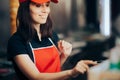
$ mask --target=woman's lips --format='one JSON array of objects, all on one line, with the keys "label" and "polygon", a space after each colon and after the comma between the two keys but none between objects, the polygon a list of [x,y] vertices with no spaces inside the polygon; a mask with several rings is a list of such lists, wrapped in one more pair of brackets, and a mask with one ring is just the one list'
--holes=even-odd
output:
[{"label": "woman's lips", "polygon": [[45,15],[39,15],[40,17],[44,19],[45,18],[47,18],[47,16]]}]

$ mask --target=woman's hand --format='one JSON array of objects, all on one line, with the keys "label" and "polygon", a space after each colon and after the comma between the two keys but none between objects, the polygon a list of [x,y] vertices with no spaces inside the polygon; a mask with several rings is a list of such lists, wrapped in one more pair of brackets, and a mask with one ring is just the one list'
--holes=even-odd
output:
[{"label": "woman's hand", "polygon": [[86,60],[82,60],[80,61],[79,61],[75,67],[70,71],[71,76],[74,77],[80,74],[84,74],[85,72],[89,70],[89,65],[96,65],[98,63],[96,61]]},{"label": "woman's hand", "polygon": [[72,49],[72,44],[70,44],[70,43],[63,40],[60,40],[58,43],[58,47],[61,53],[65,55],[64,56],[68,57],[71,53]]}]

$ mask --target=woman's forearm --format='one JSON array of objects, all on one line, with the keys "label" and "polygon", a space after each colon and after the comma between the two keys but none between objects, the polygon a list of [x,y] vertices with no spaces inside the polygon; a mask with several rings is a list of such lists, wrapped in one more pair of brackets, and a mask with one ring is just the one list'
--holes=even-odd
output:
[{"label": "woman's forearm", "polygon": [[63,71],[55,73],[40,73],[40,74],[37,79],[38,80],[65,80],[71,77],[72,73],[72,70],[65,70],[67,71]]}]

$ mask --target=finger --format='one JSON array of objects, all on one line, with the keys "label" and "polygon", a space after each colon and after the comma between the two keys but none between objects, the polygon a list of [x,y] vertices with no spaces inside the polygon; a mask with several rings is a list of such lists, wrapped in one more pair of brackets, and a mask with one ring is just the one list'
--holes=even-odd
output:
[{"label": "finger", "polygon": [[58,48],[60,48],[60,40],[58,43]]},{"label": "finger", "polygon": [[67,47],[71,47],[73,45],[71,44],[70,43],[65,41],[65,44]]},{"label": "finger", "polygon": [[88,65],[96,65],[98,63],[96,61],[88,60],[84,60],[83,62]]},{"label": "finger", "polygon": [[65,48],[67,49],[72,49],[72,46],[68,46],[68,47]]},{"label": "finger", "polygon": [[62,44],[64,48],[64,49],[68,49],[72,48],[72,45],[69,43],[65,41],[63,41]]},{"label": "finger", "polygon": [[66,41],[62,40],[62,46],[64,46],[65,42]]},{"label": "finger", "polygon": [[84,72],[88,70],[87,69],[84,63],[80,62],[82,63],[78,63],[77,66],[79,70],[80,71]]},{"label": "finger", "polygon": [[87,66],[85,63],[81,63],[80,65],[81,65],[87,70],[89,70],[88,64]]},{"label": "finger", "polygon": [[58,47],[60,47],[61,40],[59,40],[58,43]]},{"label": "finger", "polygon": [[59,41],[60,46],[62,46],[62,40]]},{"label": "finger", "polygon": [[61,53],[63,52],[62,41],[61,39],[58,43],[58,47]]},{"label": "finger", "polygon": [[83,74],[87,71],[86,70],[83,66],[80,65],[78,68],[78,71]]}]

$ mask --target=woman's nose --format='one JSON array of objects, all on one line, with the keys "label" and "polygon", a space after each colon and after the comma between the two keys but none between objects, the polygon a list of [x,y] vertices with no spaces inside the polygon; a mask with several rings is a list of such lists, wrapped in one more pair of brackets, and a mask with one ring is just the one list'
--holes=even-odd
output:
[{"label": "woman's nose", "polygon": [[42,12],[45,12],[43,13],[47,12],[47,8],[48,10],[47,6],[44,6],[43,4],[42,8]]}]

